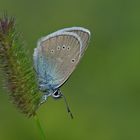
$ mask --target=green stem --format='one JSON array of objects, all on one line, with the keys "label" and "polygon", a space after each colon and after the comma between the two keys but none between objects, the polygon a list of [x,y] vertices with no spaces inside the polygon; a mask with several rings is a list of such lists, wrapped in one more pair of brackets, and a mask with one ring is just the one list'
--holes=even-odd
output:
[{"label": "green stem", "polygon": [[43,140],[47,140],[46,137],[46,136],[40,122],[38,117],[36,113],[36,115],[34,117],[38,128],[40,132],[42,139]]}]

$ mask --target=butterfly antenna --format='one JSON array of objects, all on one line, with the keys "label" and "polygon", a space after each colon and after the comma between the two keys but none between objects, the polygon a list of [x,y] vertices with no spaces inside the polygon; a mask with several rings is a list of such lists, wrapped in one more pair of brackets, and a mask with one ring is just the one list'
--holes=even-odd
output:
[{"label": "butterfly antenna", "polygon": [[67,110],[71,117],[72,120],[74,118],[72,113],[70,109],[67,101],[65,96],[63,94],[62,96],[64,99],[64,101],[66,105]]}]

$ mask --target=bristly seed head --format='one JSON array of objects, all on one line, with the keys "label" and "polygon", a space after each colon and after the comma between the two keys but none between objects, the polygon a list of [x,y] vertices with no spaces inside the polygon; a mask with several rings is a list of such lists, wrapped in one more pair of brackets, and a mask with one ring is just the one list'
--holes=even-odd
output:
[{"label": "bristly seed head", "polygon": [[34,115],[39,105],[40,100],[41,98],[41,94],[38,89],[36,83],[36,79],[34,71],[32,67],[32,62],[30,62],[30,58],[27,56],[27,52],[24,47],[22,43],[23,41],[20,40],[19,35],[16,31],[15,26],[15,20],[14,18],[10,18],[6,15],[4,15],[4,16],[0,18],[0,67],[2,68],[4,75],[5,73],[5,79],[7,80],[6,84],[7,82],[6,88],[7,86],[9,90],[9,94],[12,100],[20,110],[22,112],[27,116],[29,117]]}]

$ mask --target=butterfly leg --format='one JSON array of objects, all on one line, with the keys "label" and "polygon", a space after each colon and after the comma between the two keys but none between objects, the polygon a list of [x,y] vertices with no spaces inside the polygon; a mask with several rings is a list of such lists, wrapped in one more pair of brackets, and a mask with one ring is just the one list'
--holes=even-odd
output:
[{"label": "butterfly leg", "polygon": [[48,97],[48,95],[44,94],[41,99],[40,104],[41,104],[45,103]]}]

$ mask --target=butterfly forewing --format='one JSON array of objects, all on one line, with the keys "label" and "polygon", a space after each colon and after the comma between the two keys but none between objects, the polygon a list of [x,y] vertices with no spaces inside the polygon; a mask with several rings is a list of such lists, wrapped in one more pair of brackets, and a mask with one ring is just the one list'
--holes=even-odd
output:
[{"label": "butterfly forewing", "polygon": [[34,54],[35,68],[39,77],[40,80],[45,81],[48,85],[48,87],[57,88],[63,84],[71,74],[75,68],[78,63],[80,59],[81,49],[81,42],[79,38],[75,33],[71,33],[65,32],[66,33],[54,34],[51,36],[43,38],[39,41],[38,46],[35,50]]}]

